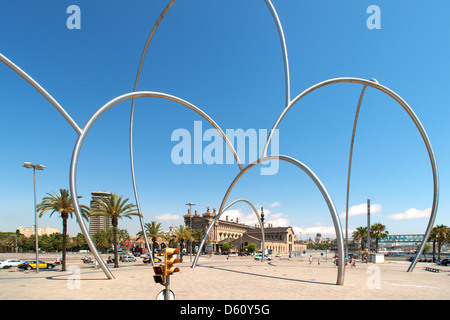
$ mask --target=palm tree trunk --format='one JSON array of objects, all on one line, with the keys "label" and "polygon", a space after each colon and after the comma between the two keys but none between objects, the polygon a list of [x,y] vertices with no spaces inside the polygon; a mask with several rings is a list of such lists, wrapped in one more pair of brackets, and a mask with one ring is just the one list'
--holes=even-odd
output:
[{"label": "palm tree trunk", "polygon": [[433,240],[433,262],[437,261],[436,260],[435,258],[436,246],[436,240]]},{"label": "palm tree trunk", "polygon": [[442,259],[441,258],[441,244],[442,242],[439,238],[438,241],[438,260]]},{"label": "palm tree trunk", "polygon": [[184,246],[183,245],[183,241],[181,241],[180,244],[180,262],[183,262],[183,250]]},{"label": "palm tree trunk", "polygon": [[62,271],[66,271],[66,245],[67,239],[66,241],[67,235],[67,223],[68,215],[67,213],[62,215],[63,221],[63,233],[62,252]]},{"label": "palm tree trunk", "polygon": [[116,219],[112,219],[113,231],[113,235],[114,253],[114,267],[117,268],[119,267],[118,260],[118,251],[117,234],[118,220]]}]

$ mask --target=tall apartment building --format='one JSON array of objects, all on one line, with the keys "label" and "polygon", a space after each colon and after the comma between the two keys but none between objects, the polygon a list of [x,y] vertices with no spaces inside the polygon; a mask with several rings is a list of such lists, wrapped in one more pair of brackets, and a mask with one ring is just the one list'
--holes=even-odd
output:
[{"label": "tall apartment building", "polygon": [[[93,237],[97,231],[101,230],[105,231],[111,228],[112,228],[112,223],[110,218],[106,216],[90,216],[89,221],[89,234],[92,238]],[[90,207],[91,211],[98,207],[98,200],[104,197],[108,197],[112,193],[108,192],[103,192],[99,191],[97,192],[93,192],[91,193],[92,199],[90,203]]]}]

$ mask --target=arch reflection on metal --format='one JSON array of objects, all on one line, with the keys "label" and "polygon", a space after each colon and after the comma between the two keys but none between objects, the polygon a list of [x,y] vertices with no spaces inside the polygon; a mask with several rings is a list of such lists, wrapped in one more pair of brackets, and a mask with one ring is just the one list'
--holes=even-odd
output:
[{"label": "arch reflection on metal", "polygon": [[184,100],[174,96],[158,92],[145,91],[141,92],[133,92],[119,96],[104,105],[90,118],[83,128],[81,133],[78,138],[74,148],[70,170],[70,188],[73,201],[74,209],[76,216],[89,247],[98,262],[108,278],[112,279],[113,277],[111,273],[99,254],[88,233],[81,215],[78,200],[78,196],[76,186],[76,170],[78,163],[79,154],[84,140],[91,127],[102,114],[115,105],[123,101],[134,98],[147,97],[161,98],[175,102],[187,107],[200,115],[210,123],[219,133],[225,141],[229,148],[235,152],[233,147],[226,135],[222,130],[207,114],[197,107],[190,103]]},{"label": "arch reflection on metal", "polygon": [[[286,44],[283,30],[279,18],[275,9],[270,0],[264,0],[269,9],[277,28],[280,40],[284,62],[286,93],[286,107],[290,101],[290,84],[289,67]],[[133,144],[133,128],[135,104],[135,98],[132,99],[130,122],[130,157],[132,181],[136,204],[140,216],[139,216],[142,233],[145,234],[144,223],[137,190],[134,167]],[[151,41],[159,25],[176,0],[171,0],[162,12],[154,25],[145,45],[140,61],[133,91],[136,92],[138,88],[142,67]],[[241,171],[242,170],[242,166],[236,152],[232,151],[234,156]],[[150,246],[147,237],[144,237],[147,249],[150,253]],[[152,256],[150,254],[152,265],[154,265],[154,261]]]},{"label": "arch reflection on metal", "polygon": [[230,193],[233,189],[235,185],[244,174],[251,168],[260,163],[273,160],[283,160],[295,165],[306,173],[314,182],[320,191],[326,202],[332,217],[336,235],[338,248],[338,272],[336,284],[339,285],[343,285],[344,279],[344,247],[342,230],[337,211],[331,198],[328,192],[322,183],[312,170],[296,159],[282,155],[271,155],[266,157],[262,157],[246,167],[238,174],[229,187],[222,201],[218,214],[208,228],[198,252],[191,267],[195,268],[199,257],[199,253],[201,252],[207,237],[213,225],[220,217],[224,210],[224,206]]},{"label": "arch reflection on metal", "polygon": [[[261,225],[262,241],[262,252],[264,253],[265,251],[265,239],[264,228],[259,214],[256,209],[251,202],[245,199],[236,199],[229,204],[223,209],[222,213],[226,211],[233,205],[239,202],[244,202],[251,206],[258,220],[260,227]],[[200,248],[204,248],[203,247],[207,239],[207,237],[209,233],[209,231],[207,231],[204,236],[201,243]],[[201,251],[199,250],[197,253],[191,268],[195,268],[199,255]],[[214,219],[209,226],[207,230],[211,230],[213,225],[218,220]],[[264,254],[262,256],[261,262],[265,261],[264,260]]]},{"label": "arch reflection on metal", "polygon": [[439,197],[439,182],[438,171],[434,152],[427,134],[420,121],[412,109],[400,96],[390,89],[380,84],[376,81],[357,78],[344,77],[346,78],[336,78],[324,81],[312,86],[304,91],[295,98],[289,104],[280,115],[272,128],[263,150],[263,156],[267,155],[268,147],[275,131],[286,114],[302,97],[324,86],[339,83],[356,83],[371,87],[385,93],[399,103],[408,114],[416,126],[425,144],[430,160],[433,177],[433,197],[431,213],[428,225],[425,233],[424,240],[421,244],[413,261],[407,271],[412,272],[418,260],[424,249],[426,243],[429,237],[436,217]]}]

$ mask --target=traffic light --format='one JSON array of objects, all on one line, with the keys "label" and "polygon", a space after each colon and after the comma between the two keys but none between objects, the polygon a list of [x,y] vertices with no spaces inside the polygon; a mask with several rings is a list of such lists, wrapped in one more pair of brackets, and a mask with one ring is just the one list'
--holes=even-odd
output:
[{"label": "traffic light", "polygon": [[154,273],[156,273],[153,275],[155,283],[165,284],[165,277],[164,266],[162,265],[156,265],[158,266],[153,266]]},{"label": "traffic light", "polygon": [[173,266],[173,264],[178,263],[181,261],[177,258],[173,257],[173,255],[178,254],[180,253],[178,249],[176,248],[166,248],[165,251],[165,255],[164,272],[165,276],[168,276],[176,272],[178,272],[181,270],[178,268]]}]

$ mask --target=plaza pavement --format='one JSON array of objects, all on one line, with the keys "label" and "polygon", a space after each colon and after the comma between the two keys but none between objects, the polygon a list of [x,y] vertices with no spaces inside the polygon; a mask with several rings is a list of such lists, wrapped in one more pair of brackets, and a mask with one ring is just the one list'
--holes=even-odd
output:
[{"label": "plaza pavement", "polygon": [[[376,264],[357,262],[356,268],[346,267],[344,286],[336,286],[337,270],[331,260],[309,263],[307,257],[297,260],[279,258],[261,263],[250,257],[234,257],[227,260],[227,256],[201,256],[195,269],[190,268],[190,257],[185,256],[183,263],[177,264],[181,271],[171,276],[171,289],[175,294],[176,300],[373,300],[448,300],[450,296],[450,267],[437,265],[433,263],[418,263],[412,273],[406,272],[410,262],[404,261],[393,261]],[[61,272],[60,266],[53,270],[41,270],[39,274],[34,271],[23,271],[16,268],[0,270],[0,300],[70,300],[74,299],[103,300],[154,300],[163,287],[153,281],[153,270],[149,264],[144,264],[138,257],[136,262],[121,262],[119,268],[108,266],[116,279],[108,280],[102,270],[90,264],[83,264],[80,259],[68,261],[67,272]],[[439,273],[423,270],[427,266],[441,269]]]}]

